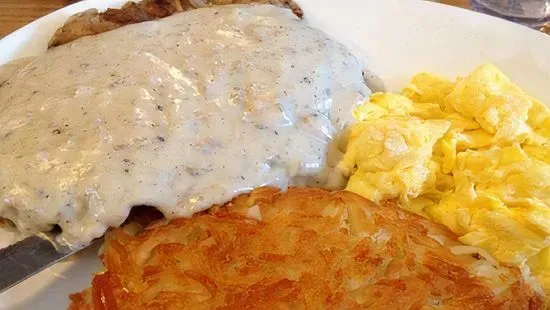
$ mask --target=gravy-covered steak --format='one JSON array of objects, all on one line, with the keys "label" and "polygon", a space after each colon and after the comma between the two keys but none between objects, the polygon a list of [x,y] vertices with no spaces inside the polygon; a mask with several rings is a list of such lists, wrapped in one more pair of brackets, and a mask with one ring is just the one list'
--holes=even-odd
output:
[{"label": "gravy-covered steak", "polygon": [[[0,69],[0,138],[3,146],[0,152],[0,216],[13,222],[20,231],[31,234],[59,225],[62,231],[58,241],[75,246],[84,245],[103,234],[108,227],[121,225],[134,205],[155,206],[169,218],[185,217],[259,186],[274,185],[284,188],[290,182],[316,176],[325,168],[332,138],[350,120],[352,107],[371,93],[362,78],[362,64],[347,48],[320,31],[312,28],[288,9],[270,5],[226,5],[205,7],[150,21],[128,25],[103,33],[82,37],[67,44],[51,48],[42,56],[13,63]],[[149,10],[147,4],[129,4],[136,10]],[[176,10],[176,6],[167,8],[160,16]],[[102,17],[114,15],[107,11]]]},{"label": "gravy-covered steak", "polygon": [[293,0],[144,0],[140,2],[127,2],[121,9],[115,9],[111,8],[102,13],[93,8],[73,16],[60,28],[54,34],[49,43],[49,47],[53,47],[70,42],[84,36],[94,35],[108,31],[127,25],[152,20],[169,16],[176,13],[208,6],[217,5],[240,4],[270,4],[291,9],[299,18],[303,14],[299,6]]}]

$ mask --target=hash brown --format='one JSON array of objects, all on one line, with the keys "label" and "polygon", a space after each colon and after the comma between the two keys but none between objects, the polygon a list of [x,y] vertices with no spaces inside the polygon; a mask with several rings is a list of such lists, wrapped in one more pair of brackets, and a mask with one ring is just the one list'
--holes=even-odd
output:
[{"label": "hash brown", "polygon": [[[543,298],[527,284],[518,269],[502,267],[482,253],[466,252],[454,234],[442,226],[400,209],[391,201],[379,206],[351,192],[330,192],[322,189],[292,188],[285,193],[273,188],[261,188],[239,196],[223,206],[216,206],[191,218],[156,222],[134,236],[117,227],[107,233],[102,260],[107,270],[93,277],[92,288],[71,296],[71,309],[275,309],[379,309],[383,308],[394,309],[538,309],[543,307]],[[463,252],[467,254],[456,255],[452,253]]]}]

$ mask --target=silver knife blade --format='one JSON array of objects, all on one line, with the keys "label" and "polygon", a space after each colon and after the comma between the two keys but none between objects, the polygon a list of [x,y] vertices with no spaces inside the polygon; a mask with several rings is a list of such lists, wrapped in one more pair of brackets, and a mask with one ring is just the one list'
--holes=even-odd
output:
[{"label": "silver knife blade", "polygon": [[2,292],[59,261],[81,250],[72,250],[67,247],[60,247],[55,245],[55,242],[44,237],[38,236],[32,236],[0,250],[0,292]]}]

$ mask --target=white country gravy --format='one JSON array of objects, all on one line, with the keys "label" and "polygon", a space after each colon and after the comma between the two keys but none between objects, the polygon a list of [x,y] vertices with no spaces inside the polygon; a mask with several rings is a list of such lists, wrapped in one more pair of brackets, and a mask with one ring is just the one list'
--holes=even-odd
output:
[{"label": "white country gravy", "polygon": [[352,106],[370,93],[362,78],[362,65],[345,47],[297,18],[289,10],[267,6],[226,6],[200,9],[172,16],[161,20],[132,25],[92,37],[86,37],[48,51],[44,56],[2,67],[0,74],[0,192],[2,196],[0,216],[12,220],[22,233],[34,233],[51,229],[56,223],[63,229],[58,241],[76,247],[86,244],[104,233],[107,227],[121,225],[134,205],[154,205],[168,217],[187,217],[216,203],[223,203],[237,194],[264,185],[286,186],[293,177],[317,175],[324,167],[330,137],[348,120]]}]

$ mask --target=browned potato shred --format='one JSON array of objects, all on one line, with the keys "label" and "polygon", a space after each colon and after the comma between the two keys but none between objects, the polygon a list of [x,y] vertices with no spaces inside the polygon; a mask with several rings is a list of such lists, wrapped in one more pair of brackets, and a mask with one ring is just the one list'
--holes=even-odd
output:
[{"label": "browned potato shred", "polygon": [[[236,198],[231,202],[193,217],[154,224],[135,236],[115,228],[107,234],[103,261],[106,271],[95,276],[90,289],[71,296],[71,309],[350,309],[419,309],[425,306],[438,306],[450,309],[537,309],[542,307],[542,299],[523,280],[518,269],[491,265],[478,255],[453,255],[449,247],[460,245],[455,235],[443,227],[400,209],[393,202],[380,206],[349,192],[330,192],[319,189],[293,188],[284,193],[274,188],[262,188]],[[476,276],[476,265],[489,264],[498,275],[492,278]]]}]

